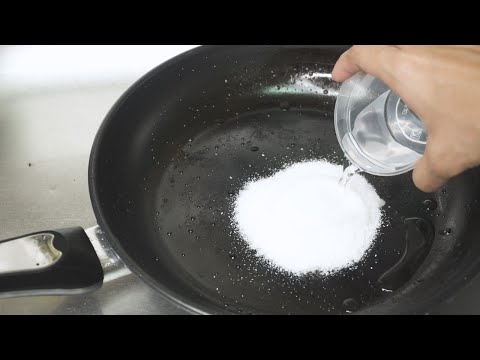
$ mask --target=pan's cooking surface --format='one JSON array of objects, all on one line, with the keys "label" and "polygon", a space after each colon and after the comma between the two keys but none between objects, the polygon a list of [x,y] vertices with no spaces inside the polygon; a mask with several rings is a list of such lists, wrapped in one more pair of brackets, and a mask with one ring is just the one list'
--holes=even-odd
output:
[{"label": "pan's cooking surface", "polygon": [[250,177],[269,175],[288,162],[322,158],[327,154],[331,161],[338,163],[342,161],[334,132],[330,114],[321,111],[292,109],[284,111],[278,109],[264,109],[227,120],[224,124],[214,125],[185,145],[178,151],[181,155],[168,164],[151,168],[145,183],[157,185],[143,193],[146,206],[143,216],[150,218],[150,231],[159,239],[151,256],[161,255],[174,262],[178,270],[193,281],[222,306],[227,306],[239,311],[249,311],[299,313],[335,312],[349,310],[372,302],[378,296],[388,296],[390,291],[403,284],[404,279],[390,284],[378,284],[377,279],[397,262],[405,247],[405,232],[402,217],[413,216],[428,218],[425,210],[414,196],[409,176],[386,179],[375,182],[379,195],[387,201],[385,216],[389,226],[383,229],[378,241],[366,260],[356,268],[328,278],[318,275],[296,278],[273,270],[257,260],[235,233],[230,218],[232,198]]},{"label": "pan's cooking surface", "polygon": [[[150,75],[137,85],[136,92],[123,99],[107,120],[99,136],[98,158],[93,161],[94,193],[101,206],[96,211],[102,226],[114,234],[113,244],[129,265],[153,285],[207,311],[229,311],[247,313],[341,313],[361,309],[391,297],[422,267],[426,279],[433,278],[436,270],[442,267],[447,256],[457,252],[459,260],[467,246],[454,246],[466,227],[467,221],[451,222],[453,218],[467,219],[467,212],[479,206],[468,200],[476,197],[471,185],[477,183],[472,174],[466,174],[464,184],[429,197],[414,188],[410,174],[390,178],[366,176],[386,203],[383,227],[372,250],[359,266],[328,278],[313,274],[299,278],[271,269],[257,259],[236,234],[230,222],[231,200],[249,177],[269,175],[287,163],[310,159],[324,158],[340,164],[344,161],[334,133],[333,110],[337,86],[331,82],[328,75],[335,60],[343,49],[312,47],[225,47],[201,49],[195,58],[184,57],[182,61],[171,62]],[[411,281],[412,291],[426,285]]]}]

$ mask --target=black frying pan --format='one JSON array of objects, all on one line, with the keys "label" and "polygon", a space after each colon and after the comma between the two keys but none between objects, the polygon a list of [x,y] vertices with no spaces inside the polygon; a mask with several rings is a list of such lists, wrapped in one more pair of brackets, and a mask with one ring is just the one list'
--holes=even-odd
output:
[{"label": "black frying pan", "polygon": [[[89,176],[91,199],[98,222],[115,250],[130,269],[159,292],[193,312],[215,314],[227,313],[268,314],[401,313],[423,313],[433,304],[444,300],[478,272],[480,255],[479,235],[479,171],[472,170],[454,179],[441,191],[435,194],[424,194],[414,187],[410,174],[393,177],[366,176],[386,203],[384,208],[387,223],[365,260],[356,267],[328,277],[313,273],[299,278],[270,268],[247,247],[230,224],[231,202],[246,180],[254,176],[268,176],[289,162],[323,158],[341,164],[344,158],[334,133],[333,112],[338,85],[331,81],[329,74],[345,46],[303,46],[204,46],[185,53],[159,66],[134,84],[113,107],[100,128],[91,153]],[[82,229],[53,232],[55,238],[53,245],[65,254],[55,265],[40,270],[0,275],[0,289],[3,293],[44,288],[63,290],[100,285],[102,277],[101,267]]]}]

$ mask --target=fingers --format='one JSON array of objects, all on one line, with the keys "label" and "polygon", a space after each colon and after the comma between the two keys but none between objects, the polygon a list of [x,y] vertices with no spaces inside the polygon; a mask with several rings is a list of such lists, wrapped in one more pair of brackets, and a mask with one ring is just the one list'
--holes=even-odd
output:
[{"label": "fingers", "polygon": [[332,72],[332,79],[337,82],[342,82],[354,75],[356,73],[361,70],[354,59],[352,59],[351,53],[351,49],[346,52],[342,54],[336,63],[334,68]]},{"label": "fingers", "polygon": [[427,193],[434,192],[438,190],[448,181],[449,177],[443,170],[443,168],[440,163],[444,159],[439,159],[432,156],[428,146],[423,156],[417,163],[413,172],[413,181],[417,188]]},{"label": "fingers", "polygon": [[[399,87],[398,80],[399,74],[405,73],[405,54],[406,46],[354,46],[342,55],[337,62],[332,73],[332,77],[334,81],[340,82],[344,81],[356,73],[362,71],[380,79],[395,90]],[[444,157],[441,152],[444,147],[436,147],[431,144],[427,148],[423,156],[417,163],[413,173],[413,180],[416,186],[421,190],[425,192],[432,192],[436,191],[444,185],[450,177],[444,165]]]},{"label": "fingers", "polygon": [[344,81],[359,71],[363,71],[381,79],[386,83],[390,83],[393,77],[395,64],[399,63],[397,60],[400,50],[398,47],[381,45],[372,45],[370,46],[354,46],[345,52],[338,60],[332,72],[332,77],[334,81],[340,82]]}]

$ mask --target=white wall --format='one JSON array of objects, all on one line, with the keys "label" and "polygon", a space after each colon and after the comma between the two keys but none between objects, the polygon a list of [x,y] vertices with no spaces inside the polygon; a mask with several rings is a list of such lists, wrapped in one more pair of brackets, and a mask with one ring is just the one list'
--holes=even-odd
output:
[{"label": "white wall", "polygon": [[64,86],[69,88],[95,86],[104,84],[109,86],[117,84],[132,83],[151,69],[170,58],[199,45],[157,45],[153,46],[135,45],[35,45],[31,46],[19,45],[17,46],[0,46],[1,55],[0,60],[0,96],[9,96],[53,89],[57,91]]}]

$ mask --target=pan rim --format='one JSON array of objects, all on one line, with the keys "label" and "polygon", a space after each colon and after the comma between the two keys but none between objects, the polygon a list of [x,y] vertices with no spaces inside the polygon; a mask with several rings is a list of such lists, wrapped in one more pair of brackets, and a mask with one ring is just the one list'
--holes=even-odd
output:
[{"label": "pan rim", "polygon": [[89,157],[88,174],[88,184],[91,204],[98,224],[102,230],[106,235],[107,240],[114,250],[129,269],[142,280],[158,292],[161,296],[179,306],[190,313],[207,315],[213,313],[199,306],[196,306],[171,290],[167,287],[160,284],[137,264],[124,249],[120,241],[114,234],[105,217],[104,210],[100,204],[100,195],[98,190],[96,170],[99,165],[99,158],[100,146],[111,124],[114,120],[123,103],[140,87],[157,73],[189,57],[200,54],[216,47],[216,45],[202,45],[182,53],[160,64],[148,72],[132,84],[116,101],[105,116],[101,124],[96,133]]}]

